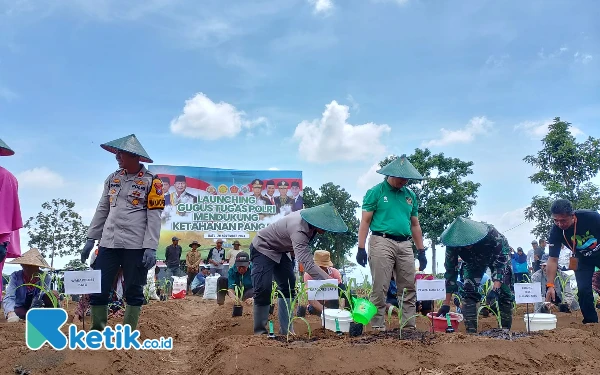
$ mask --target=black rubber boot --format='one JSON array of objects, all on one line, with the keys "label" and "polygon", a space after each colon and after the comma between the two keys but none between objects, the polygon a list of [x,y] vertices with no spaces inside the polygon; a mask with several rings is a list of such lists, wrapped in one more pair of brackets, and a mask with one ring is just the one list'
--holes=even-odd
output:
[{"label": "black rubber boot", "polygon": [[473,334],[477,333],[477,305],[476,301],[464,299],[463,304],[463,308],[462,310],[466,329],[466,333]]},{"label": "black rubber boot", "polygon": [[256,335],[267,334],[268,332],[266,326],[268,322],[269,316],[269,311],[270,307],[269,305],[265,306],[259,306],[255,304],[253,306],[254,334]]},{"label": "black rubber boot", "polygon": [[107,324],[108,320],[108,305],[103,305],[101,306],[91,306],[91,310],[92,322],[91,330],[103,331]]},{"label": "black rubber boot", "polygon": [[512,302],[502,302],[504,303],[500,303],[499,307],[500,313],[500,322],[501,320],[502,329],[505,329],[510,330],[512,326],[512,318],[513,311],[512,306],[513,308]]}]

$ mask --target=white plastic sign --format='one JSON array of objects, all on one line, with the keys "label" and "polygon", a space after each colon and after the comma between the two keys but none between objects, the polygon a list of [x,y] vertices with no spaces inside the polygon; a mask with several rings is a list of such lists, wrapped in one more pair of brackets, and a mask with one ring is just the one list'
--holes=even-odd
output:
[{"label": "white plastic sign", "polygon": [[421,301],[432,300],[441,300],[446,298],[446,293],[445,280],[441,279],[429,280],[420,279],[416,281],[416,286],[417,300]]},{"label": "white plastic sign", "polygon": [[339,298],[338,289],[338,279],[328,279],[326,280],[307,280],[307,288],[308,300],[316,300],[320,301],[327,300],[335,300]]},{"label": "white plastic sign", "polygon": [[101,270],[88,270],[86,271],[64,271],[64,284],[65,294],[70,295],[101,293]]},{"label": "white plastic sign", "polygon": [[536,282],[534,283],[515,283],[514,285],[515,299],[516,303],[520,304],[525,303],[536,303],[544,301],[541,291],[541,282]]}]

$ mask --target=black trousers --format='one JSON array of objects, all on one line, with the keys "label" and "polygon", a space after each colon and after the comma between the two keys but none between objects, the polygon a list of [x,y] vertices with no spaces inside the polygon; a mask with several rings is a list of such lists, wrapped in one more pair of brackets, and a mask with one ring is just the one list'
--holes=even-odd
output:
[{"label": "black trousers", "polygon": [[122,267],[125,287],[124,292],[124,298],[127,304],[131,306],[142,306],[145,300],[144,296],[143,289],[147,281],[147,270],[142,263],[144,251],[144,249],[118,249],[99,247],[98,254],[95,263],[94,270],[101,270],[101,293],[95,294],[90,294],[90,305],[108,305],[110,293],[113,287],[118,270]]},{"label": "black trousers", "polygon": [[281,293],[287,298],[295,298],[296,293],[295,286],[296,280],[294,272],[294,262],[285,254],[282,255],[280,263],[275,262],[270,258],[257,251],[250,244],[250,254],[252,265],[252,280],[254,291],[254,304],[258,306],[269,306],[273,279],[275,280]]}]

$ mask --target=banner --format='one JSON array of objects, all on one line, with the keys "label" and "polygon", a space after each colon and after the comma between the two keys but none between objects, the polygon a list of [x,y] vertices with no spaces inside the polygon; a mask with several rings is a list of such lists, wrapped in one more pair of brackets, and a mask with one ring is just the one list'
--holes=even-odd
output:
[{"label": "banner", "polygon": [[179,244],[183,250],[181,259],[185,259],[191,241],[198,241],[203,259],[206,259],[209,250],[214,247],[217,239],[223,239],[223,248],[231,249],[234,241],[239,241],[241,250],[248,251],[249,246],[257,231],[293,212],[303,208],[302,188],[302,171],[261,170],[239,170],[181,166],[151,165],[147,168],[162,179],[165,199],[157,259],[164,260],[166,247],[172,244],[171,238],[175,236],[180,239]]}]

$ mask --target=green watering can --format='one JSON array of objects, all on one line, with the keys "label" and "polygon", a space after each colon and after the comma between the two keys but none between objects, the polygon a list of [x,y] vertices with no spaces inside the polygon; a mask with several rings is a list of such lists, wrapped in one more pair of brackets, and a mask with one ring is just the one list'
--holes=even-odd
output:
[{"label": "green watering can", "polygon": [[352,318],[354,321],[363,325],[367,325],[377,312],[377,307],[373,303],[366,299],[360,298],[352,298],[353,303]]}]

